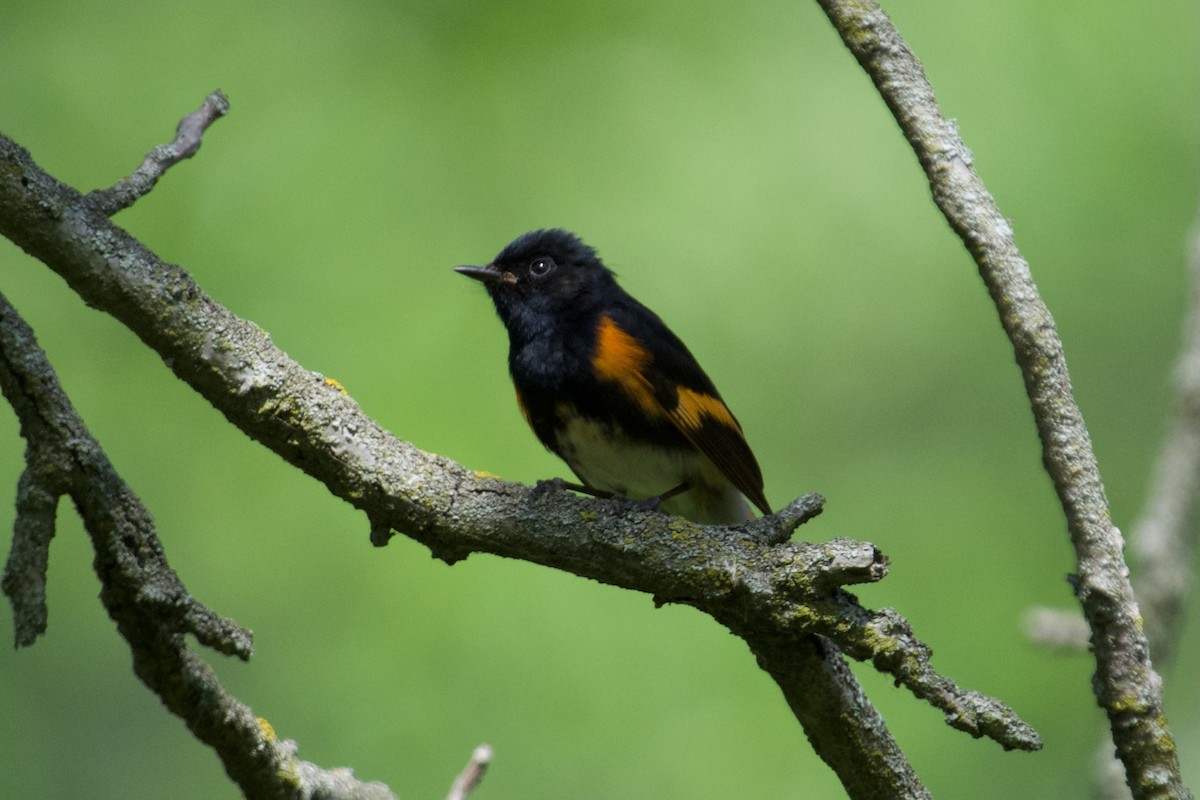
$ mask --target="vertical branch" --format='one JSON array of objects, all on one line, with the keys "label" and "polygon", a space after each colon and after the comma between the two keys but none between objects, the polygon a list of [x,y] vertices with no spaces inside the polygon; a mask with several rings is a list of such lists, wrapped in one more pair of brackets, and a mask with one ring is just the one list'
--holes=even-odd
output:
[{"label": "vertical branch", "polygon": [[31,646],[47,630],[48,610],[46,602],[46,586],[50,543],[55,533],[56,514],[62,490],[55,486],[57,472],[51,460],[44,459],[36,446],[30,443],[26,457],[29,465],[22,474],[17,487],[16,515],[10,552],[0,583],[3,593],[9,598],[13,611],[15,647]]},{"label": "vertical branch", "polygon": [[1196,510],[1196,498],[1200,490],[1200,221],[1199,217],[1190,238],[1189,268],[1190,296],[1181,352],[1175,365],[1173,413],[1159,456],[1145,509],[1133,531],[1131,542],[1138,568],[1135,583],[1142,606],[1146,630],[1154,658],[1160,666],[1171,662],[1175,654],[1182,609],[1191,585],[1190,566],[1195,549],[1198,530],[1192,523]]},{"label": "vertical branch", "polygon": [[1016,246],[1012,229],[972,167],[971,156],[953,124],[942,115],[922,66],[874,0],[817,0],[845,42],[869,76],[894,115],[929,178],[933,199],[973,256],[1015,351],[1043,447],[1043,459],[1065,514],[1077,562],[1075,590],[1089,624],[1097,668],[1095,687],[1098,700],[1108,715],[1118,753],[1135,798],[1191,798],[1180,777],[1177,751],[1162,710],[1161,682],[1150,663],[1148,646],[1123,558],[1121,534],[1112,522],[1089,436],[1073,394],[1062,347],[1051,314],[1040,297],[1026,262]]},{"label": "vertical branch", "polygon": [[[1181,351],[1175,364],[1173,411],[1158,457],[1145,506],[1130,538],[1137,565],[1134,583],[1141,604],[1144,627],[1158,669],[1168,669],[1176,656],[1184,606],[1191,589],[1191,569],[1200,528],[1195,524],[1196,498],[1200,491],[1200,217],[1190,236],[1189,270],[1190,296]],[[1106,731],[1099,746],[1096,797],[1106,800],[1125,800],[1131,796],[1121,777],[1120,764],[1113,759],[1113,741]]]}]

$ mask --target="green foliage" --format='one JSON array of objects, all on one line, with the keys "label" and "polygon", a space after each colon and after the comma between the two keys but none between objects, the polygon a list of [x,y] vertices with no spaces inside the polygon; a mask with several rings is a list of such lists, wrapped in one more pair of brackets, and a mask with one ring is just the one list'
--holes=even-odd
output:
[{"label": "green foliage", "polygon": [[[537,226],[568,226],[596,246],[630,291],[660,313],[696,352],[745,426],[776,504],[813,489],[829,497],[827,512],[801,532],[810,537],[856,536],[876,542],[893,560],[889,579],[858,591],[867,605],[898,607],[936,651],[935,666],[964,685],[1005,699],[1046,738],[1044,753],[1012,755],[948,729],[935,713],[866,668],[856,669],[936,796],[1084,798],[1100,716],[1090,691],[1087,656],[1048,654],[1025,641],[1021,617],[1034,603],[1070,607],[1071,550],[1040,457],[1018,373],[972,264],[929,200],[923,176],[879,99],[813,4],[297,3],[95,4],[11,3],[0,31],[0,126],[58,178],[85,189],[113,183],[215,87],[228,92],[233,112],[212,129],[199,153],[118,221],[312,369],[333,377],[395,434],[481,470],[528,482],[564,472],[523,427],[505,373],[506,339],[482,292],[449,268],[487,259],[518,233]],[[449,569],[400,536],[384,551],[367,545],[368,522],[229,426],[117,322],[90,311],[45,268],[0,242],[0,287],[31,322],[90,428],[156,517],[170,560],[196,596],[256,631],[257,654],[248,666],[207,655],[229,687],[318,764],[350,766],[407,797],[441,796],[476,744],[488,740],[498,756],[477,797],[838,797],[841,792],[744,646],[698,614],[531,566],[478,556]],[[1168,404],[1167,384],[1185,298],[1184,239],[1197,205],[1197,20],[1190,2],[1167,0],[1128,14],[1076,3],[1017,2],[996,5],[898,2],[889,6],[1010,219],[1060,328],[1118,523],[1128,533],[1137,517]],[[11,797],[236,797],[218,765],[133,677],[127,652],[100,607],[85,536],[67,506],[52,551],[49,636],[30,650],[0,656],[0,781]],[[1187,775],[1200,773],[1194,622],[1166,695]],[[11,414],[0,414],[0,492],[13,493],[23,450]]]}]

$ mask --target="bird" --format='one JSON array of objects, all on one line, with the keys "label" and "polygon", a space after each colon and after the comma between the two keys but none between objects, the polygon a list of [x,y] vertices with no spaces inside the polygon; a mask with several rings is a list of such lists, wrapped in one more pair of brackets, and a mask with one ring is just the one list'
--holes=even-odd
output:
[{"label": "bird", "polygon": [[556,483],[600,497],[615,497],[639,508],[655,508],[700,524],[734,525],[754,519],[746,499],[766,515],[772,512],[763,491],[763,475],[738,422],[692,353],[660,317],[625,291],[594,249],[568,230],[555,228],[530,231],[510,242],[489,264],[457,266],[454,271],[483,283],[509,338],[508,366],[521,413],[540,442],[568,465],[582,485]]}]

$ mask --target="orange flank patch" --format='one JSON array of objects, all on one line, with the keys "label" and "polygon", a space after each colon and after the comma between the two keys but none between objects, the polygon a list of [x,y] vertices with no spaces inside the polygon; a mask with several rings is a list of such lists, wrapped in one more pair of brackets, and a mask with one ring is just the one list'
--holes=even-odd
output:
[{"label": "orange flank patch", "polygon": [[643,372],[653,360],[653,355],[633,337],[623,330],[608,315],[601,315],[597,331],[596,347],[592,359],[592,365],[598,377],[617,383],[647,413],[661,415],[663,410],[655,398],[652,385]]},{"label": "orange flank patch", "polygon": [[706,416],[718,423],[735,430],[741,429],[724,403],[718,397],[684,387],[678,387],[678,405],[671,413],[677,424],[687,432],[700,430]]}]

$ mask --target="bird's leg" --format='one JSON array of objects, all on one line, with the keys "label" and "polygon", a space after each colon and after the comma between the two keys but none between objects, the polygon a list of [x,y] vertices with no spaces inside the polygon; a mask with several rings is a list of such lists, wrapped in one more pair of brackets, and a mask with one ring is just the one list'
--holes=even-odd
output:
[{"label": "bird's leg", "polygon": [[658,495],[647,498],[635,500],[614,492],[594,488],[585,484],[570,482],[556,476],[556,478],[538,480],[531,492],[532,499],[538,500],[549,492],[569,490],[589,495],[601,499],[609,499],[619,503],[622,510],[639,511],[658,511],[662,503],[687,491],[692,487],[686,481]]},{"label": "bird's leg", "polygon": [[643,499],[635,500],[616,493],[607,493],[612,500],[620,504],[621,510],[638,511],[659,511],[661,504],[674,497],[687,491],[691,488],[687,481],[677,486],[658,495]]},{"label": "bird's leg", "polygon": [[582,484],[567,481],[560,477],[538,480],[531,492],[532,499],[537,500],[552,491],[573,491],[583,493],[601,499],[606,499],[614,497],[614,493],[601,490]]},{"label": "bird's leg", "polygon": [[691,488],[690,483],[685,481],[679,485],[657,496],[657,500],[659,504],[664,502],[687,491]]}]

